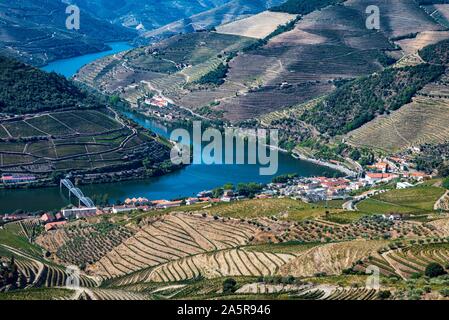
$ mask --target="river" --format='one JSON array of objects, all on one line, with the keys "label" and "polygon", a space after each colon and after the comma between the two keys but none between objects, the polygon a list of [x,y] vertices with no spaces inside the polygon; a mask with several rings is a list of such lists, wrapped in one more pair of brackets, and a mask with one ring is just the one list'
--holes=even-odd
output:
[{"label": "river", "polygon": [[[241,182],[250,182],[267,183],[271,181],[272,176],[260,176],[259,171],[260,165],[207,165],[202,164],[188,166],[176,172],[160,177],[143,180],[84,186],[80,188],[89,197],[101,196],[107,194],[112,202],[130,197],[146,197],[150,199],[171,199],[192,196],[203,190],[209,190],[227,183],[232,183],[236,185]],[[0,213],[6,213],[21,209],[32,211],[58,209],[68,204],[68,200],[65,196],[66,191],[61,193],[59,188],[46,188],[42,189],[8,190],[0,190]],[[43,68],[46,72],[50,70],[69,77],[73,76],[83,65],[108,54],[112,54],[123,50],[127,50],[131,47],[125,43],[110,44],[114,52],[110,51],[57,61]],[[315,176],[334,173],[331,169],[296,159],[287,154],[279,153],[279,170],[277,174],[296,173],[302,176]],[[161,125],[141,115],[129,112],[122,113],[144,127],[165,137],[169,137],[169,131],[165,131]]]}]

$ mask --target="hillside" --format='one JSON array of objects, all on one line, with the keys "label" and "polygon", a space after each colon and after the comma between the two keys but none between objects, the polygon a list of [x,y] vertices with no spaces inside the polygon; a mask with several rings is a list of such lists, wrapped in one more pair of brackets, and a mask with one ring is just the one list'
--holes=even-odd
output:
[{"label": "hillside", "polygon": [[[347,213],[336,212],[331,214],[316,212],[327,209],[316,203],[314,208],[294,199],[266,199],[211,205],[206,208],[196,205],[161,211],[142,212],[136,211],[125,214],[106,215],[68,223],[57,230],[44,231],[37,219],[8,223],[0,231],[0,259],[5,262],[2,266],[17,270],[5,279],[0,276],[0,299],[42,298],[117,300],[177,299],[231,299],[360,300],[386,299],[380,293],[389,291],[388,299],[413,300],[417,298],[444,298],[444,276],[422,277],[429,263],[436,263],[446,266],[449,252],[447,217],[433,215],[432,205],[444,191],[440,188],[422,186],[405,190],[393,190],[366,201],[362,208],[373,212],[353,212],[351,221],[343,224],[332,221]],[[386,209],[386,203],[398,208],[421,212],[419,221],[413,219],[387,220],[373,211]],[[68,263],[81,267],[81,289],[76,291],[58,289],[68,276],[65,267]],[[382,289],[366,288],[367,274],[366,269],[373,265],[379,267]],[[302,208],[304,220],[298,220],[285,214],[285,206]],[[244,205],[265,208],[261,212],[242,210]],[[232,280],[236,283],[228,290],[224,284]],[[413,278],[414,288],[407,288],[407,281]],[[423,199],[417,199],[416,194],[424,194]],[[16,258],[11,267],[11,254]]]},{"label": "hillside", "polygon": [[43,0],[35,1],[11,0],[6,3],[2,2],[0,6],[0,54],[7,55],[25,62],[38,66],[44,65],[51,61],[64,58],[68,58],[89,53],[101,51],[108,49],[107,42],[133,39],[135,32],[120,26],[114,25],[107,21],[95,18],[91,15],[91,11],[81,11],[82,21],[80,31],[73,31],[67,30],[65,25],[67,16],[65,12],[67,5],[57,0]]},{"label": "hillside", "polygon": [[428,83],[433,81],[443,74],[445,68],[438,66],[424,64],[413,67],[409,67],[393,69],[387,69],[380,73],[348,83],[337,90],[312,109],[306,110],[302,116],[302,120],[315,126],[319,131],[333,136],[339,134],[344,134],[359,127],[381,115],[398,109],[405,104],[410,102],[413,96]]},{"label": "hillside", "polygon": [[[449,122],[447,102],[449,97],[449,78],[446,70],[444,74],[426,85],[418,91],[411,101],[398,110],[382,116],[354,131],[348,133],[347,138],[350,143],[357,146],[364,146],[391,152],[401,151],[411,146],[415,146],[425,144],[440,144],[446,142],[449,138],[449,132],[446,124]],[[419,51],[419,58],[428,63],[435,65],[447,66],[449,62],[448,51],[448,40],[444,40],[437,43],[427,46]]]},{"label": "hillside", "polygon": [[283,2],[283,0],[230,0],[223,4],[210,9],[164,25],[158,28],[143,33],[142,36],[141,42],[148,41],[155,41],[181,33],[187,33],[197,31],[214,29],[214,27],[243,19],[259,13],[269,8],[272,6]]},{"label": "hillside", "polygon": [[97,18],[112,21],[116,24],[120,24],[128,27],[135,28],[141,23],[145,30],[153,30],[178,20],[186,18],[204,11],[206,11],[226,4],[232,0],[180,0],[157,1],[121,0],[104,1],[90,0],[80,0],[76,2],[81,8],[94,14]]},{"label": "hillside", "polygon": [[277,12],[284,12],[292,14],[300,14],[304,15],[323,8],[330,5],[334,5],[339,4],[344,2],[346,0],[312,0],[308,1],[298,0],[287,0],[286,2],[278,6],[273,6],[275,7],[270,8],[270,11]]},{"label": "hillside", "polygon": [[96,107],[99,103],[95,98],[82,91],[72,83],[63,77],[53,73],[47,73],[33,67],[0,55],[0,112],[5,113],[22,114],[69,108],[89,108]]},{"label": "hillside", "polygon": [[226,34],[230,34],[254,38],[262,39],[268,36],[277,29],[278,26],[287,24],[289,22],[295,19],[296,15],[289,14],[283,13],[278,13],[267,11],[262,12],[262,13],[243,19],[238,20],[230,23],[218,26],[215,30],[219,33]]},{"label": "hillside", "polygon": [[105,97],[95,96],[80,89],[71,82],[55,74],[49,74],[22,63],[5,58],[0,58],[0,170],[1,174],[21,173],[35,176],[35,186],[53,185],[58,182],[58,178],[69,172],[75,175],[80,182],[94,182],[133,179],[162,174],[172,169],[172,165],[166,162],[169,157],[169,148],[166,143],[151,133],[122,118],[105,103]]},{"label": "hillside", "polygon": [[[251,119],[260,115],[304,102],[331,92],[335,87],[334,82],[365,75],[381,70],[386,58],[384,52],[394,48],[384,35],[366,30],[363,13],[350,6],[339,5],[313,12],[299,19],[296,24],[290,23],[279,27],[263,39],[251,44],[249,39],[234,37],[235,45],[227,48],[220,47],[223,51],[215,57],[211,56],[199,64],[191,63],[187,60],[164,53],[178,50],[179,46],[184,47],[188,56],[199,42],[189,42],[191,38],[231,39],[229,35],[219,34],[212,32],[201,32],[194,35],[176,36],[169,40],[148,47],[146,57],[141,54],[142,49],[136,49],[122,58],[104,59],[86,67],[77,76],[77,80],[105,91],[119,93],[137,108],[139,98],[150,92],[162,94],[179,106],[185,107],[195,112],[207,109],[211,111],[204,113],[233,122]],[[192,85],[197,79],[215,69],[224,61],[229,68],[225,81],[218,85]],[[248,20],[244,19],[231,25],[244,28],[245,21],[250,21],[252,26],[262,25],[266,19],[266,13],[253,16]],[[164,59],[158,68],[147,66],[148,62],[155,61]],[[210,40],[202,44],[204,50],[209,50]],[[243,29],[235,34],[248,36]],[[140,87],[136,91],[134,83],[140,81]],[[182,44],[174,41],[172,39],[183,39]],[[122,66],[121,60],[126,60],[126,68]],[[218,27],[218,33],[225,26]],[[150,58],[148,53],[154,56]]]}]

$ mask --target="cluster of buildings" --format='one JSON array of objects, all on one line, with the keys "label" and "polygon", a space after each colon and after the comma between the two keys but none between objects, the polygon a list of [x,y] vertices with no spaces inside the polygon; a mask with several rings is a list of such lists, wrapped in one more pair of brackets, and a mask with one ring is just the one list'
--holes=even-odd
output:
[{"label": "cluster of buildings", "polygon": [[207,204],[225,202],[230,202],[234,200],[240,200],[244,198],[235,194],[232,190],[225,190],[221,198],[212,198],[212,191],[204,191],[198,194],[197,197],[191,197],[181,200],[170,201],[168,200],[149,200],[146,198],[129,198],[125,200],[123,205],[118,205],[107,208],[102,209],[103,213],[118,213],[129,212],[135,210],[149,211],[152,210],[159,210],[178,207],[185,205],[187,206],[199,203]]},{"label": "cluster of buildings", "polygon": [[166,99],[160,96],[156,96],[158,95],[155,96],[151,98],[146,98],[145,101],[146,104],[152,106],[161,108],[166,107],[168,107],[170,102]]},{"label": "cluster of buildings", "polygon": [[342,178],[312,177],[314,178],[295,178],[286,183],[272,183],[268,185],[266,190],[264,190],[264,194],[268,194],[268,190],[273,195],[290,197],[294,198],[298,198],[306,202],[316,202],[326,200],[347,199],[351,191],[357,190],[366,186],[368,184],[364,181],[354,181],[344,178]]},{"label": "cluster of buildings", "polygon": [[406,159],[398,157],[391,157],[389,158],[381,159],[373,165],[367,167],[368,171],[358,177],[344,178],[328,178],[324,177],[302,178],[294,178],[286,183],[273,183],[269,184],[259,197],[276,196],[282,196],[296,198],[300,199],[306,202],[315,202],[327,200],[337,200],[349,198],[352,192],[383,183],[389,183],[396,180],[396,189],[403,189],[412,187],[417,183],[432,177],[420,171],[410,170]]},{"label": "cluster of buildings", "polygon": [[400,157],[390,157],[381,159],[373,165],[368,167],[369,172],[366,172],[365,179],[370,185],[383,182],[389,182],[396,179],[401,179],[401,181],[397,183],[397,188],[401,189],[413,186],[412,183],[421,182],[427,179],[431,179],[433,177],[423,172],[409,169],[411,166],[406,158]]}]

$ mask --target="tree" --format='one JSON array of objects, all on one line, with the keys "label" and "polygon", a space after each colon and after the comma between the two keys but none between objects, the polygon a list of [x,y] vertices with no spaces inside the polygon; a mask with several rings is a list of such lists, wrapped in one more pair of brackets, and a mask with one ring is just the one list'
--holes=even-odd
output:
[{"label": "tree", "polygon": [[215,198],[220,198],[223,194],[224,191],[223,188],[216,188],[212,190],[212,196]]},{"label": "tree", "polygon": [[381,300],[385,300],[390,298],[391,296],[391,292],[387,290],[383,291],[379,291],[378,294],[378,298]]},{"label": "tree", "polygon": [[223,189],[226,190],[234,190],[234,185],[231,183],[225,183],[227,184],[223,185]]},{"label": "tree", "polygon": [[433,278],[446,274],[444,267],[437,263],[431,263],[426,267],[425,271],[425,275],[431,278]]},{"label": "tree", "polygon": [[356,149],[354,150],[350,153],[350,157],[351,159],[356,161],[360,159],[361,158],[361,154],[359,150]]},{"label": "tree", "polygon": [[237,283],[233,278],[227,278],[223,283],[223,293],[227,294],[232,293],[233,293],[236,291],[236,287]]},{"label": "tree", "polygon": [[239,195],[248,197],[252,198],[253,197],[263,189],[263,187],[261,184],[255,183],[239,183],[237,187],[237,191],[239,194]]},{"label": "tree", "polygon": [[442,186],[445,188],[449,190],[449,177],[446,177],[443,181]]}]

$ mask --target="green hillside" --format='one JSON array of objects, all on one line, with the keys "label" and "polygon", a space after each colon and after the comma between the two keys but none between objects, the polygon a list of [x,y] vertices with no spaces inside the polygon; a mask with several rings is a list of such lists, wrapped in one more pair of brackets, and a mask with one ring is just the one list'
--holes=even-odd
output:
[{"label": "green hillside", "polygon": [[14,60],[0,56],[0,112],[22,114],[35,112],[69,108],[91,108],[100,105],[98,100],[82,91],[71,82],[60,76],[54,73],[47,73],[35,68]]},{"label": "green hillside", "polygon": [[346,84],[339,88],[311,110],[306,110],[302,116],[302,120],[315,126],[319,131],[333,136],[339,134],[344,134],[352,130],[356,129],[380,115],[393,111],[410,102],[415,93],[427,84],[443,74],[445,69],[443,67],[426,64],[422,64],[414,67],[408,67],[397,69],[387,69],[381,72],[354,81]]}]

